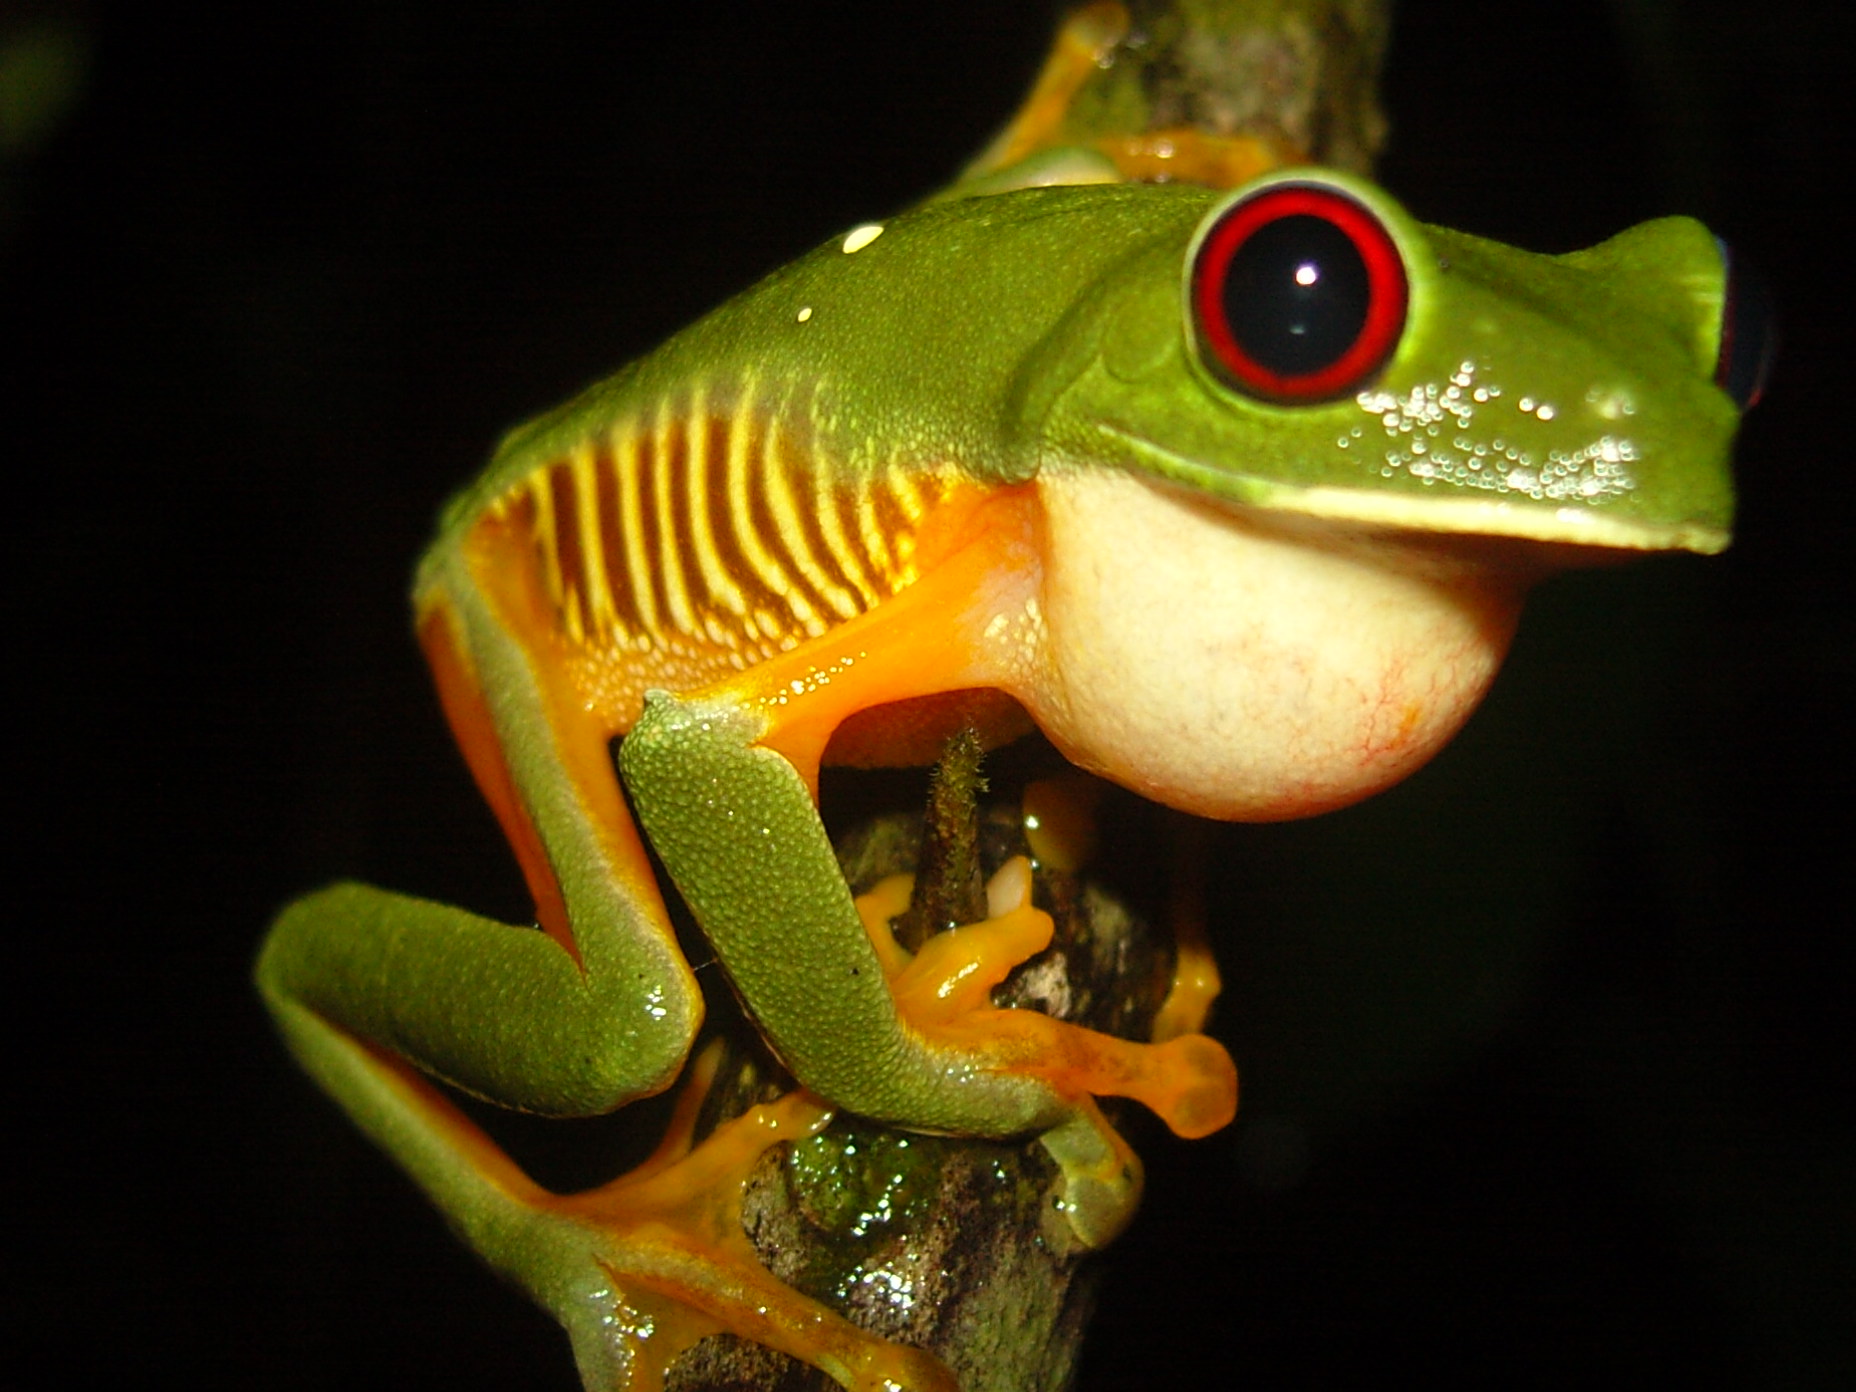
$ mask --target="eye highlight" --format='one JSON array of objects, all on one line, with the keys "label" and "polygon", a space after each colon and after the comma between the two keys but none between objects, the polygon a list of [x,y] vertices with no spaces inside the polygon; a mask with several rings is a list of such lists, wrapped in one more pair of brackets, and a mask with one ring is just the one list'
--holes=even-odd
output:
[{"label": "eye highlight", "polygon": [[1323,184],[1274,184],[1227,207],[1201,237],[1189,280],[1191,315],[1204,364],[1224,382],[1247,395],[1279,403],[1320,403],[1349,395],[1373,378],[1397,345],[1407,316],[1408,284],[1399,248],[1377,216],[1352,196]]}]

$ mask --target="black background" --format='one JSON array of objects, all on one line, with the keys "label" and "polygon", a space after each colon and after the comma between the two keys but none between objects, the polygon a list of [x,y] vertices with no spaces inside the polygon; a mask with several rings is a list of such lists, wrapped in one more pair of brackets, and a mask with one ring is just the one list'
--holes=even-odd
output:
[{"label": "black background", "polygon": [[[447,740],[407,631],[403,585],[437,506],[508,424],[563,397],[823,237],[939,184],[1004,119],[1042,54],[1050,15],[1038,4],[513,4],[499,14],[423,0],[158,6],[40,6],[83,56],[78,100],[56,130],[7,156],[0,227],[10,632],[17,904],[7,946],[14,999],[14,1312],[58,1376],[188,1374],[205,1387],[571,1387],[565,1340],[454,1248],[440,1223],[288,1066],[246,984],[261,926],[286,897],[341,874],[521,915],[517,879]],[[1546,588],[1496,694],[1456,747],[1402,790],[1318,824],[1220,832],[1221,949],[1231,987],[1219,1021],[1247,1078],[1239,1125],[1193,1147],[1150,1138],[1150,1210],[1118,1253],[1084,1387],[1211,1379],[1257,1388],[1475,1382],[1557,1387],[1593,1376],[1721,1388],[1853,1385],[1852,1239],[1850,751],[1849,159],[1839,7],[1569,3],[1521,8],[1413,0],[1401,10],[1385,89],[1395,131],[1381,174],[1420,216],[1545,250],[1567,250],[1664,211],[1700,214],[1768,272],[1786,324],[1780,375],[1742,436],[1743,515],[1733,551],[1566,578]]]}]

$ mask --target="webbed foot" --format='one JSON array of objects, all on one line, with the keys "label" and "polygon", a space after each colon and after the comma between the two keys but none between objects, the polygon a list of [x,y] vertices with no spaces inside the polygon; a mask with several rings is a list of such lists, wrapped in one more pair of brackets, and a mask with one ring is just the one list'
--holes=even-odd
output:
[{"label": "webbed foot", "polygon": [[1089,1248],[1104,1246],[1126,1226],[1138,1203],[1143,1177],[1139,1159],[1097,1108],[1094,1094],[1130,1096],[1154,1109],[1179,1135],[1204,1135],[1228,1123],[1236,1108],[1236,1072],[1224,1048],[1202,1034],[1185,1034],[1154,1045],[1121,1040],[1033,1011],[992,1007],[991,992],[1012,970],[1050,944],[1052,919],[1032,903],[1032,865],[1022,855],[1006,862],[987,885],[988,919],[934,935],[913,955],[897,944],[888,923],[909,904],[910,877],[892,876],[858,899],[858,910],[891,986],[898,1013],[911,1030],[975,1060],[974,1067],[1040,1077],[1072,1100],[1068,1116],[1040,1137],[1061,1172],[1050,1207],[1068,1229],[1051,1237]]},{"label": "webbed foot", "polygon": [[643,1166],[599,1188],[567,1197],[543,1193],[534,1203],[551,1245],[578,1248],[577,1258],[563,1254],[539,1264],[544,1271],[579,1270],[579,1280],[526,1282],[567,1327],[588,1392],[658,1392],[670,1363],[708,1334],[728,1332],[807,1362],[854,1392],[958,1392],[952,1376],[934,1356],[871,1335],[768,1274],[742,1228],[742,1196],[747,1179],[769,1145],[815,1136],[830,1121],[832,1110],[807,1093],[797,1091],[749,1109],[692,1146],[696,1117],[714,1074],[715,1049],[696,1063],[665,1141]]}]

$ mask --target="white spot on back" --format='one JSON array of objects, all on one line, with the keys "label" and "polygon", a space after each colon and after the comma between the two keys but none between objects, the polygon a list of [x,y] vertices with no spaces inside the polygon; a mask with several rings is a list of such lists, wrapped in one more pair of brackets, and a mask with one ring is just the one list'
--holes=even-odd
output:
[{"label": "white spot on back", "polygon": [[846,234],[842,244],[842,251],[846,254],[853,254],[863,249],[876,240],[885,230],[883,224],[867,223],[854,228]]}]

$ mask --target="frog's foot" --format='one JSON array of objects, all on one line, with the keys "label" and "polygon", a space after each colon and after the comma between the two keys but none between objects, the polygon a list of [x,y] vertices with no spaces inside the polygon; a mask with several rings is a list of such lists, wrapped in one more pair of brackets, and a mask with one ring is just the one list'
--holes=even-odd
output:
[{"label": "frog's foot", "polygon": [[808,1093],[793,1092],[724,1123],[697,1145],[690,1145],[696,1117],[713,1076],[716,1052],[712,1049],[694,1068],[669,1131],[656,1153],[639,1168],[597,1189],[572,1196],[536,1195],[546,1241],[560,1256],[540,1263],[540,1270],[584,1272],[579,1282],[524,1279],[567,1326],[589,1392],[659,1392],[666,1369],[680,1354],[711,1333],[732,1333],[817,1367],[842,1386],[862,1392],[958,1392],[950,1373],[931,1355],[872,1336],[776,1279],[763,1267],[742,1228],[742,1194],[749,1175],[768,1146],[817,1134],[829,1121],[832,1112]]},{"label": "frog's foot", "polygon": [[1218,134],[1187,127],[1178,127],[1125,136],[1105,136],[1093,141],[1093,148],[1106,158],[1127,182],[1188,182],[1214,188],[1234,188],[1272,170],[1306,162],[1306,157],[1287,142],[1263,136]]},{"label": "frog's foot", "polygon": [[[1176,813],[1171,828],[1172,862],[1169,913],[1175,950],[1175,966],[1168,992],[1156,1013],[1150,1037],[1156,1042],[1202,1032],[1212,1006],[1221,990],[1220,974],[1207,937],[1205,925],[1206,827],[1204,821]],[[1030,784],[1023,798],[1023,829],[1030,849],[1039,866],[1079,874],[1091,858],[1099,836],[1095,815],[1103,784],[1092,776],[1075,773]]]},{"label": "frog's foot", "polygon": [[1171,67],[1178,59],[1149,35],[1130,43],[1134,23],[1125,4],[1102,0],[1074,9],[1060,27],[1053,46],[1031,90],[1010,123],[972,163],[948,193],[953,196],[987,194],[1052,184],[1185,181],[1217,188],[1233,188],[1268,171],[1308,160],[1292,143],[1270,134],[1222,133],[1193,126],[1129,129],[1130,108],[1104,94],[1117,69]]},{"label": "frog's foot", "polygon": [[[1226,1126],[1236,1112],[1236,1071],[1224,1047],[1203,1034],[1185,1034],[1153,1044],[1118,1039],[1029,1010],[995,1008],[989,994],[1013,969],[1048,945],[1053,931],[1049,916],[1032,905],[1030,862],[1019,856],[1002,867],[988,886],[989,920],[933,935],[911,959],[888,935],[887,926],[868,895],[859,910],[889,976],[897,1011],[910,1030],[933,1051],[959,1057],[968,1068],[1040,1079],[1059,1095],[1071,1099],[1105,1095],[1129,1097],[1151,1108],[1181,1137],[1198,1138]],[[893,882],[877,892],[894,896]]]},{"label": "frog's foot", "polygon": [[1064,137],[1065,124],[1078,95],[1096,74],[1106,67],[1132,27],[1125,5],[1104,0],[1078,8],[1065,19],[1032,89],[1010,123],[963,174],[963,181],[999,174],[1043,150],[1070,143]]},{"label": "frog's foot", "polygon": [[1201,1031],[1221,988],[1221,976],[1207,937],[1205,919],[1207,846],[1205,822],[1178,813],[1173,826],[1170,917],[1175,947],[1175,966],[1169,990],[1156,1015],[1152,1035],[1156,1041]]},{"label": "frog's foot", "polygon": [[1236,1072],[1224,1048],[1203,1035],[1187,1034],[1153,1045],[1117,1039],[1031,1011],[992,1007],[990,991],[1017,966],[1050,944],[1052,919],[1032,904],[1032,871],[1028,859],[1019,856],[1000,868],[987,887],[989,919],[934,935],[912,956],[890,935],[889,920],[908,906],[909,877],[896,875],[858,899],[859,914],[888,976],[898,1015],[929,1049],[957,1057],[966,1067],[1038,1078],[1069,1102],[1068,1117],[1040,1137],[1062,1172],[1052,1209],[1066,1221],[1073,1241],[1099,1248],[1119,1233],[1133,1213],[1142,1186],[1140,1161],[1095,1106],[1094,1095],[1130,1096],[1153,1109],[1179,1134],[1193,1138],[1227,1125],[1236,1108]]}]

